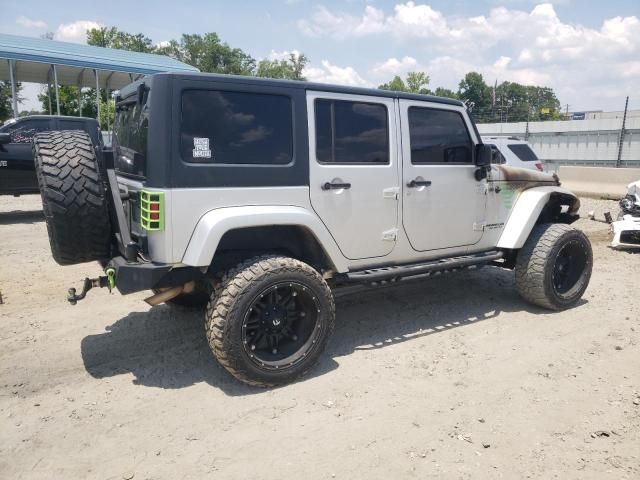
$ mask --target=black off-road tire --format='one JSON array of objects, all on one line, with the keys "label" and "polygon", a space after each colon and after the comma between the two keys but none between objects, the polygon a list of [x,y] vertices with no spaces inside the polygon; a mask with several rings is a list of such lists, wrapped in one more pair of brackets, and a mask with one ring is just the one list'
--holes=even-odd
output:
[{"label": "black off-road tire", "polygon": [[33,147],[36,173],[41,195],[52,254],[57,263],[61,265],[69,265],[110,258],[111,227],[106,194],[101,173],[90,136],[83,131],[52,131],[37,134],[34,138]]},{"label": "black off-road tire", "polygon": [[[215,288],[207,308],[205,324],[208,342],[214,355],[222,366],[238,379],[247,384],[260,387],[273,387],[291,382],[307,373],[318,361],[334,328],[335,320],[335,307],[332,293],[326,282],[318,272],[307,264],[292,258],[275,255],[265,255],[252,258],[227,271]],[[248,352],[242,339],[243,331],[243,322],[249,308],[262,293],[276,285],[289,282],[304,285],[317,303],[318,311],[316,325],[313,330],[316,339],[306,354],[293,365],[277,369],[266,368]]]},{"label": "black off-road tire", "polygon": [[[582,296],[588,285],[592,273],[593,259],[591,244],[583,232],[565,224],[542,224],[534,227],[525,244],[518,254],[515,268],[516,284],[519,294],[526,300],[535,305],[552,310],[562,310],[574,306]],[[558,278],[565,274],[566,284],[558,285]],[[567,253],[571,253],[570,259],[566,258]]]}]

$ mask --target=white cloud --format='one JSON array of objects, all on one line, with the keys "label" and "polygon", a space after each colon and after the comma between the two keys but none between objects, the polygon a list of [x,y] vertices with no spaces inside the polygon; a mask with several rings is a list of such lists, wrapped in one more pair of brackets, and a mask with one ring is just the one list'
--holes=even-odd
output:
[{"label": "white cloud", "polygon": [[373,85],[359,75],[356,70],[349,66],[345,67],[341,67],[331,64],[328,60],[323,60],[320,67],[316,67],[310,66],[305,68],[303,72],[304,76],[310,81],[322,83],[326,83],[353,86],[359,86],[368,87]]},{"label": "white cloud", "polygon": [[155,46],[158,48],[164,48],[169,46],[170,45],[170,41],[164,40],[166,41],[161,41],[156,44]]},{"label": "white cloud", "polygon": [[594,55],[626,55],[637,54],[640,50],[640,20],[635,16],[610,18],[604,21],[600,29],[596,29],[562,22],[551,3],[538,4],[529,12],[498,7],[491,10],[488,16],[446,18],[443,14],[430,6],[409,1],[403,4],[397,4],[391,14],[367,5],[361,16],[330,12],[326,7],[318,7],[310,20],[301,20],[298,24],[303,33],[312,36],[326,36],[338,38],[363,36],[382,33],[414,42],[416,38],[430,39],[428,46],[448,54],[474,47],[473,55],[479,54],[478,48],[490,48],[508,42],[508,47],[520,49],[526,52],[518,56],[520,60],[532,61],[541,60],[545,62],[578,59]]},{"label": "white cloud", "polygon": [[395,58],[390,58],[383,62],[377,64],[371,69],[372,74],[385,78],[397,75],[405,75],[407,72],[412,71],[425,70],[414,57],[406,56],[399,60]]},{"label": "white cloud", "polygon": [[297,58],[300,56],[301,52],[295,49],[290,51],[283,51],[279,52],[272,49],[267,58],[267,59],[272,61],[276,60],[280,61],[281,60],[289,60],[291,53]]},{"label": "white cloud", "polygon": [[34,29],[43,29],[47,27],[47,23],[41,20],[34,20],[24,16],[19,16],[16,20],[17,24],[25,28]]},{"label": "white cloud", "polygon": [[[575,103],[598,100],[604,93],[621,97],[635,92],[640,84],[638,61],[640,57],[640,19],[636,16],[605,18],[598,27],[589,27],[561,20],[551,2],[530,6],[529,10],[500,6],[490,9],[487,14],[476,16],[448,16],[425,3],[407,1],[396,5],[391,9],[381,9],[367,5],[359,15],[317,7],[309,19],[299,20],[298,26],[304,34],[315,37],[364,39],[368,42],[394,40],[405,56],[380,60],[369,68],[366,79],[376,84],[387,81],[395,75],[403,75],[410,71],[425,71],[431,76],[431,87],[455,88],[462,75],[472,70],[482,72],[487,83],[506,81],[551,86],[562,100]],[[523,0],[502,3],[527,5],[533,3]]]},{"label": "white cloud", "polygon": [[91,29],[103,27],[103,24],[89,20],[80,20],[72,23],[59,25],[54,34],[54,39],[57,40],[78,43],[86,43],[86,32]]}]

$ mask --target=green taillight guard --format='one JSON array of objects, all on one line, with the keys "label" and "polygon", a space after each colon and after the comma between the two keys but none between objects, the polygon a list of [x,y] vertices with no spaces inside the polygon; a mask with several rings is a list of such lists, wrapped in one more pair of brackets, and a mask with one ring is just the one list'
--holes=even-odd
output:
[{"label": "green taillight guard", "polygon": [[148,231],[160,231],[164,229],[164,192],[153,192],[142,190],[140,193],[140,221],[142,228]]}]

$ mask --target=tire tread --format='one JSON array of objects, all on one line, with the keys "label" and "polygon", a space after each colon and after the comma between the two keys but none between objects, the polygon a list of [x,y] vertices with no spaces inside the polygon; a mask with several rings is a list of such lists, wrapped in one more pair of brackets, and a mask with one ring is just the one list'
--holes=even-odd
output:
[{"label": "tire tread", "polygon": [[63,266],[108,258],[110,254],[111,228],[106,196],[97,159],[90,136],[84,131],[50,131],[37,134],[34,138],[33,146],[36,174],[41,194],[51,249],[55,261]]}]

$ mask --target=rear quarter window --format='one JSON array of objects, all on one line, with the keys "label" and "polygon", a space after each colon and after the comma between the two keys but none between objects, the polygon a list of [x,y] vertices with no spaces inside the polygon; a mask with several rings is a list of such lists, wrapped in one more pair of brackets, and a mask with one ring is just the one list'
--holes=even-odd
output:
[{"label": "rear quarter window", "polygon": [[537,161],[538,158],[534,151],[526,144],[509,144],[507,147],[522,161]]},{"label": "rear quarter window", "polygon": [[214,90],[186,90],[182,93],[181,106],[181,127],[180,150],[182,160],[188,163],[214,164],[283,165],[291,163],[293,158],[293,125],[292,102],[288,96],[283,95]]}]

